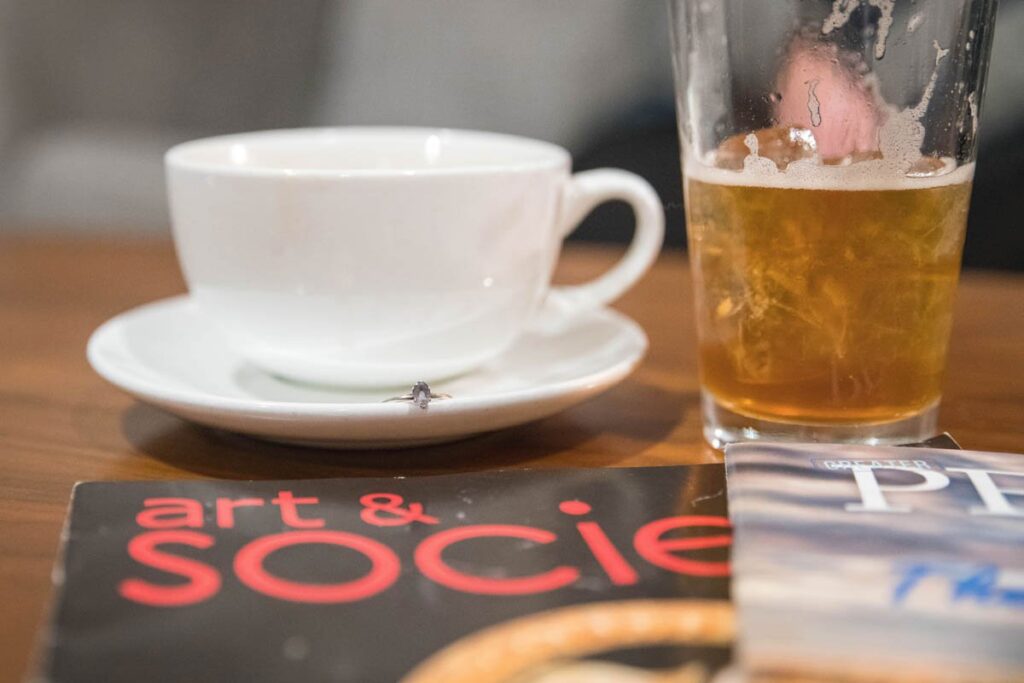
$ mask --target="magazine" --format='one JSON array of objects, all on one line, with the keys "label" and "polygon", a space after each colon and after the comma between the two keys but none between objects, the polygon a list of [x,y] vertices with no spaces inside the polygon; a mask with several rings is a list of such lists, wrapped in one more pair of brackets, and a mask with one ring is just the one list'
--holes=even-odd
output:
[{"label": "magazine", "polygon": [[721,465],[684,467],[511,471],[419,477],[244,482],[222,481],[83,483],[76,487],[65,533],[62,561],[55,574],[59,590],[44,642],[40,679],[59,682],[352,681],[557,683],[567,681],[711,681],[730,661],[734,624],[728,593],[730,535]]},{"label": "magazine", "polygon": [[1024,455],[961,451],[821,445],[742,444],[726,448],[729,505],[734,528],[734,594],[738,620],[738,659],[753,680],[850,681],[1024,681]]}]

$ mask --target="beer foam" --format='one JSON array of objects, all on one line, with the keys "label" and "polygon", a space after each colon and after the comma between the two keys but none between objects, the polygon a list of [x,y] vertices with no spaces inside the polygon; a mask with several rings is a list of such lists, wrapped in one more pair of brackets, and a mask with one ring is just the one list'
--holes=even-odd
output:
[{"label": "beer foam", "polygon": [[[808,119],[776,113],[775,127],[749,133],[742,141],[749,152],[742,160],[742,168],[737,169],[736,136],[725,141],[718,152],[708,152],[698,159],[688,147],[684,151],[683,165],[687,176],[710,183],[799,189],[846,190],[879,190],[939,187],[971,182],[974,171],[973,162],[959,166],[954,159],[924,156],[921,151],[926,131],[922,121],[935,91],[941,63],[951,51],[933,40],[935,54],[932,72],[918,103],[902,109],[885,102],[875,74],[851,69],[848,75],[862,87],[858,91],[874,102],[868,106],[873,112],[851,111],[846,107],[845,116],[870,126],[868,130],[855,129],[853,140],[842,140],[842,148],[836,150],[835,137],[843,134],[830,119],[829,130],[820,129],[827,117],[844,115],[844,91],[831,94],[839,99],[834,113],[820,97],[817,88],[822,82],[813,71],[806,75]],[[875,58],[882,59],[894,9],[893,0],[832,0],[831,13],[822,24],[821,33],[827,35],[845,25],[855,10],[865,2],[880,11],[876,33]],[[968,97],[974,126],[976,122],[974,93]],[[778,131],[788,132],[788,142],[777,135]],[[861,138],[869,134],[874,136],[873,144]],[[763,154],[757,149],[762,142],[766,145]]]},{"label": "beer foam", "polygon": [[[692,157],[684,160],[685,177],[711,184],[788,189],[861,191],[921,189],[954,185],[971,182],[974,174],[974,162],[958,166],[952,158],[942,159],[943,167],[938,172],[924,175],[907,174],[892,162],[884,159],[863,161],[845,166],[825,166],[813,160],[803,160],[791,163],[785,171],[781,171],[766,158],[747,159],[743,170],[737,171],[716,167],[712,158],[702,162]],[[761,165],[757,161],[768,162]]]},{"label": "beer foam", "polygon": [[[794,161],[780,169],[775,160],[759,154],[758,139],[753,132],[743,140],[749,152],[740,171],[722,168],[716,162],[714,151],[703,160],[695,159],[688,151],[683,163],[687,176],[709,183],[792,189],[845,190],[876,190],[915,189],[953,185],[973,181],[974,162],[958,166],[953,158],[935,159],[923,156],[920,151],[925,135],[925,128],[921,121],[931,101],[937,81],[939,65],[951,51],[932,41],[936,52],[932,74],[917,105],[900,110],[887,104],[882,100],[876,77],[872,74],[864,75],[864,81],[875,98],[878,110],[886,113],[885,122],[878,131],[878,148],[881,158],[834,165],[824,165],[818,155]],[[844,22],[859,0],[835,0],[831,22]],[[812,126],[821,125],[821,107],[815,92],[816,81],[810,81],[808,95]],[[940,161],[943,165],[932,172],[914,172],[916,164]],[[810,135],[813,149],[813,132],[793,128],[790,134],[799,136]],[[969,100],[974,115],[975,109],[972,94]]]},{"label": "beer foam", "polygon": [[[878,8],[881,14],[877,24],[874,54],[876,59],[881,59],[885,56],[887,39],[893,22],[894,6],[894,0],[867,0],[868,5]],[[844,26],[849,20],[854,10],[861,4],[862,0],[834,0],[830,14],[823,22],[821,31],[824,36]]]}]

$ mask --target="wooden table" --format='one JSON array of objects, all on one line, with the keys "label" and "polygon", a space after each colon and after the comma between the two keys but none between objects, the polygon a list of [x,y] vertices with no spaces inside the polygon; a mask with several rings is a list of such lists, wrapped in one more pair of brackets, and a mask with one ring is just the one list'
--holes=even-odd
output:
[{"label": "wooden table", "polygon": [[[0,663],[0,679],[19,680],[23,674],[50,591],[50,573],[72,483],[83,479],[300,478],[469,470],[485,468],[656,465],[715,461],[720,456],[701,441],[691,294],[684,254],[665,254],[650,275],[617,305],[646,328],[651,340],[650,354],[630,380],[598,398],[545,421],[449,445],[389,453],[332,451],[283,447],[205,430],[132,400],[100,379],[87,365],[83,351],[90,332],[109,317],[142,303],[185,291],[171,245],[163,240],[55,238],[0,238]],[[1024,452],[1024,277],[969,272],[961,287],[940,424],[967,448]],[[577,282],[601,271],[617,254],[612,249],[572,246],[563,260],[558,279]]]}]

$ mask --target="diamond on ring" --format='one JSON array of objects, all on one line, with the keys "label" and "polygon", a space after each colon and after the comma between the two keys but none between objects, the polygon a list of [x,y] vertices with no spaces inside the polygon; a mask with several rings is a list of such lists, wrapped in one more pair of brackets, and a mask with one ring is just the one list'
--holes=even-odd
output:
[{"label": "diamond on ring", "polygon": [[434,393],[426,382],[422,381],[417,381],[413,386],[409,393],[385,399],[385,402],[410,401],[421,409],[426,410],[431,400],[438,399],[448,399],[452,396],[442,393]]}]

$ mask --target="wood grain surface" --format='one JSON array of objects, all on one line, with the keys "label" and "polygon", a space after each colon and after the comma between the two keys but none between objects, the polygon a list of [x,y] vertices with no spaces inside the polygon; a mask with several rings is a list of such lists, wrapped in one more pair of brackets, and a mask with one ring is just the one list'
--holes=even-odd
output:
[{"label": "wood grain surface", "polygon": [[[133,400],[105,383],[87,366],[84,351],[89,333],[111,316],[142,303],[185,291],[170,242],[99,238],[4,238],[0,239],[0,607],[0,681],[23,678],[50,593],[50,575],[72,484],[81,480],[221,478],[251,479],[355,476],[450,472],[490,468],[623,466],[710,462],[721,457],[701,441],[691,292],[684,254],[665,254],[644,281],[616,305],[645,328],[651,340],[650,352],[638,371],[623,384],[596,399],[547,420],[453,444],[395,452],[349,452],[282,447],[196,427]],[[1024,453],[1024,277],[968,272],[961,285],[940,423],[967,448]],[[571,246],[563,258],[558,280],[581,281],[607,267],[618,254],[613,249]]]}]

